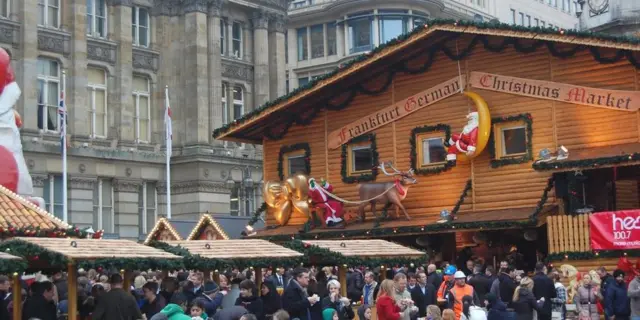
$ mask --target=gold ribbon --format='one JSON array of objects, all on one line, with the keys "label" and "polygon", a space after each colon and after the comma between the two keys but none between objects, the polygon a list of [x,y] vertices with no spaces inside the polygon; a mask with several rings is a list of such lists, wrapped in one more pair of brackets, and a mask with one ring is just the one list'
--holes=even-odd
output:
[{"label": "gold ribbon", "polygon": [[274,213],[274,217],[279,225],[286,226],[291,216],[294,211],[302,214],[306,217],[310,217],[310,210],[308,200],[308,194],[309,188],[307,175],[302,174],[294,174],[282,182],[276,181],[266,181],[263,188],[263,197],[266,204],[271,208]]}]

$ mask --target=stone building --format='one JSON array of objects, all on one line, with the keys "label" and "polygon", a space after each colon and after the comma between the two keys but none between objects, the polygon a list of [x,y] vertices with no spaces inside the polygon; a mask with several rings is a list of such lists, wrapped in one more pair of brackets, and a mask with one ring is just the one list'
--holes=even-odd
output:
[{"label": "stone building", "polygon": [[36,195],[45,198],[49,212],[62,218],[62,165],[57,108],[65,71],[68,142],[68,223],[105,230],[106,235],[137,239],[151,230],[157,219],[166,214],[165,149],[164,133],[165,87],[168,87],[173,117],[173,146],[171,164],[172,216],[184,220],[197,219],[201,213],[248,215],[260,204],[261,149],[250,145],[220,142],[212,139],[212,130],[285,92],[285,69],[284,65],[286,0],[78,0],[0,0],[0,45],[9,51],[23,95],[17,106],[24,122],[22,134],[26,160],[33,177]]},{"label": "stone building", "polygon": [[590,0],[592,1],[579,0],[580,9],[578,15],[580,22],[580,28],[583,30],[590,30],[595,32],[612,34],[613,35],[622,35],[640,37],[640,1],[618,0]]},{"label": "stone building", "polygon": [[289,7],[289,21],[287,33],[287,69],[288,89],[293,89],[306,84],[316,77],[331,71],[344,62],[400,35],[411,31],[415,26],[422,25],[429,19],[449,19],[487,21],[496,20],[505,23],[527,26],[556,27],[568,29],[578,25],[574,14],[576,5],[575,0],[437,0],[430,1],[410,0],[387,1],[379,0],[360,1],[354,0],[293,0]]}]

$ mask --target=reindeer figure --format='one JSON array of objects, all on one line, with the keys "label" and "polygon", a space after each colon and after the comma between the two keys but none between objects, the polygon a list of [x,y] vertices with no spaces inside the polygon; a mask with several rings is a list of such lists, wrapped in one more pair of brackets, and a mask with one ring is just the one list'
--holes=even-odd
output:
[{"label": "reindeer figure", "polygon": [[[395,218],[399,218],[399,208],[403,211],[407,220],[411,219],[401,202],[407,195],[410,185],[418,182],[413,176],[413,169],[406,172],[402,172],[393,167],[392,161],[380,163],[378,167],[386,176],[400,176],[393,182],[369,183],[358,184],[358,189],[360,201],[371,199],[379,195],[384,194],[370,201],[369,201],[373,215],[376,217],[376,203],[381,201],[384,205],[391,204],[396,205]],[[365,221],[365,213],[364,209],[367,203],[364,203],[359,206],[360,221]],[[386,171],[386,165],[395,171],[391,174]]]}]

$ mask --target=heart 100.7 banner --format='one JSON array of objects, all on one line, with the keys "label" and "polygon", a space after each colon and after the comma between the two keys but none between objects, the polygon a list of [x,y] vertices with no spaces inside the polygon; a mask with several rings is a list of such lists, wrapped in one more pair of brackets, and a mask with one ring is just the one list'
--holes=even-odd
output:
[{"label": "heart 100.7 banner", "polygon": [[589,218],[591,244],[592,250],[617,250],[640,249],[640,210],[622,210],[624,211],[601,212],[593,214]]}]

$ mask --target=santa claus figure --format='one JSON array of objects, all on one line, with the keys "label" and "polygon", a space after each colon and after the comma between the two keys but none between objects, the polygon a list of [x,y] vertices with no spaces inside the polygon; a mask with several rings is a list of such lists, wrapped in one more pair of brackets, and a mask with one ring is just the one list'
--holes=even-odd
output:
[{"label": "santa claus figure", "polygon": [[21,94],[21,90],[15,80],[15,76],[10,64],[10,58],[8,54],[4,49],[0,48],[0,164],[0,185],[28,199],[36,205],[43,206],[44,201],[40,198],[31,198],[33,191],[32,180],[27,168],[23,155],[19,128],[22,126],[22,121],[18,113],[14,110],[14,106],[18,100]]},{"label": "santa claus figure", "polygon": [[449,147],[447,151],[448,153],[445,160],[455,162],[457,159],[457,153],[464,153],[469,156],[471,156],[475,153],[478,136],[479,116],[477,112],[472,112],[467,115],[468,122],[463,129],[462,133],[453,135],[449,140]]},{"label": "santa claus figure", "polygon": [[326,192],[333,192],[333,187],[327,182],[323,180],[318,184],[314,178],[310,178],[309,183],[309,190],[308,195],[312,202],[312,207],[324,210],[323,211],[323,217],[326,225],[330,227],[342,222],[344,217],[343,210],[343,204],[329,196]]}]

